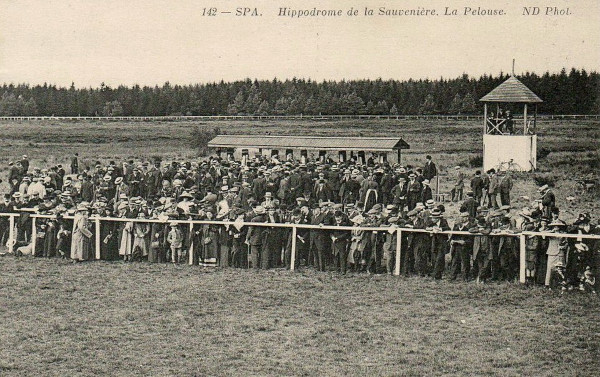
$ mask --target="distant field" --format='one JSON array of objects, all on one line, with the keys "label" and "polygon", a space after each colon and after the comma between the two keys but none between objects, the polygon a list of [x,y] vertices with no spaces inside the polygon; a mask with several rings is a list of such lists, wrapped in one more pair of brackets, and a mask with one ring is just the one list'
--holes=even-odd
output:
[{"label": "distant field", "polygon": [[[167,157],[194,156],[195,151],[189,143],[191,131],[195,127],[210,129],[219,128],[222,132],[234,134],[310,135],[331,136],[401,136],[412,146],[406,153],[408,159],[421,160],[421,154],[430,153],[442,156],[460,154],[456,159],[466,161],[467,156],[480,154],[482,149],[481,125],[479,121],[411,120],[344,120],[338,121],[284,120],[280,121],[250,121],[160,122],[50,121],[0,122],[0,137],[5,152],[0,158],[7,161],[16,157],[23,151],[28,151],[34,160],[43,158],[38,153],[64,160],[74,151],[78,151],[83,158],[93,159],[120,158],[132,156],[144,158],[157,154]],[[539,122],[539,147],[548,149],[552,152],[575,151],[579,152],[598,151],[597,141],[600,136],[600,120],[563,121],[555,120]],[[445,161],[441,158],[439,162],[444,167]]]},{"label": "distant field", "polygon": [[[226,133],[288,135],[357,136],[401,136],[411,145],[411,149],[403,152],[403,162],[422,166],[426,154],[432,154],[442,171],[442,191],[449,191],[450,186],[444,175],[453,173],[446,168],[458,165],[466,166],[472,172],[476,167],[470,167],[470,160],[482,154],[482,136],[480,121],[412,120],[356,120],[322,121],[304,120],[256,121],[186,121],[164,122],[48,121],[0,121],[0,143],[3,152],[0,156],[0,172],[5,171],[9,161],[17,159],[22,154],[30,155],[33,167],[60,163],[67,164],[72,153],[79,152],[82,162],[91,166],[96,160],[148,159],[158,155],[167,160],[197,157],[197,152],[190,141],[192,130],[197,127],[209,130],[217,128]],[[560,202],[564,202],[566,197],[573,195],[574,187],[573,179],[588,173],[598,174],[600,167],[600,120],[547,120],[538,123],[538,149],[549,154],[538,161],[539,175],[554,181]],[[530,174],[517,177],[515,196],[535,197],[535,183]],[[567,217],[574,216],[578,210],[598,210],[598,201],[591,195],[573,203],[569,208],[565,208]]]},{"label": "distant field", "polygon": [[74,265],[62,260],[0,257],[0,311],[2,318],[0,329],[0,375],[4,377],[39,376],[417,376],[431,375],[516,376],[597,376],[600,365],[600,325],[597,314],[600,309],[599,297],[576,293],[564,294],[507,283],[480,286],[473,283],[434,281],[430,279],[306,272],[229,270],[208,271],[199,267],[113,262],[93,262]]}]

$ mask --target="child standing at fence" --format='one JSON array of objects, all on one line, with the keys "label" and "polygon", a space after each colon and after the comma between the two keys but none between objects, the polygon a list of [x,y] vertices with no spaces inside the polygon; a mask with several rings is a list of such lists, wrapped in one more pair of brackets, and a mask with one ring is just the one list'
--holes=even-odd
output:
[{"label": "child standing at fence", "polygon": [[183,237],[181,231],[178,226],[177,222],[172,222],[170,225],[171,230],[169,232],[167,237],[167,241],[170,246],[172,263],[179,263],[179,258],[180,258],[183,241]]}]

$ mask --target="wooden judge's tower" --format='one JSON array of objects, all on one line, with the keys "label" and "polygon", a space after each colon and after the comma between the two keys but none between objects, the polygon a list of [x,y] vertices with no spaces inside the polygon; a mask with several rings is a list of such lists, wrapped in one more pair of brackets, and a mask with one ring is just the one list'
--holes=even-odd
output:
[{"label": "wooden judge's tower", "polygon": [[[513,75],[479,100],[484,103],[483,138],[483,164],[486,171],[492,168],[503,170],[532,171],[536,168],[537,139],[536,128],[537,104],[544,102]],[[516,113],[522,113],[522,120]],[[513,118],[514,111],[517,118]]]}]

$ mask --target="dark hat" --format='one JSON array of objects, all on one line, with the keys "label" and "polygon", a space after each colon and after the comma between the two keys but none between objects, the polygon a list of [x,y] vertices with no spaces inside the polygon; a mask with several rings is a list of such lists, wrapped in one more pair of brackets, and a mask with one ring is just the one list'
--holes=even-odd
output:
[{"label": "dark hat", "polygon": [[577,220],[575,221],[576,225],[582,224],[586,224],[590,222],[591,221],[591,217],[589,213],[588,212],[584,212],[579,214]]}]

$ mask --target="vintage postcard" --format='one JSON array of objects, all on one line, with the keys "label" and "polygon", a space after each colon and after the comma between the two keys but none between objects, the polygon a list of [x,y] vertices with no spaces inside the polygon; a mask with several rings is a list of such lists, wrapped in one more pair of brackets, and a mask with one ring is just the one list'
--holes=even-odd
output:
[{"label": "vintage postcard", "polygon": [[599,375],[600,301],[600,1],[596,0],[95,0],[0,0],[0,376],[19,376],[595,376]]}]

